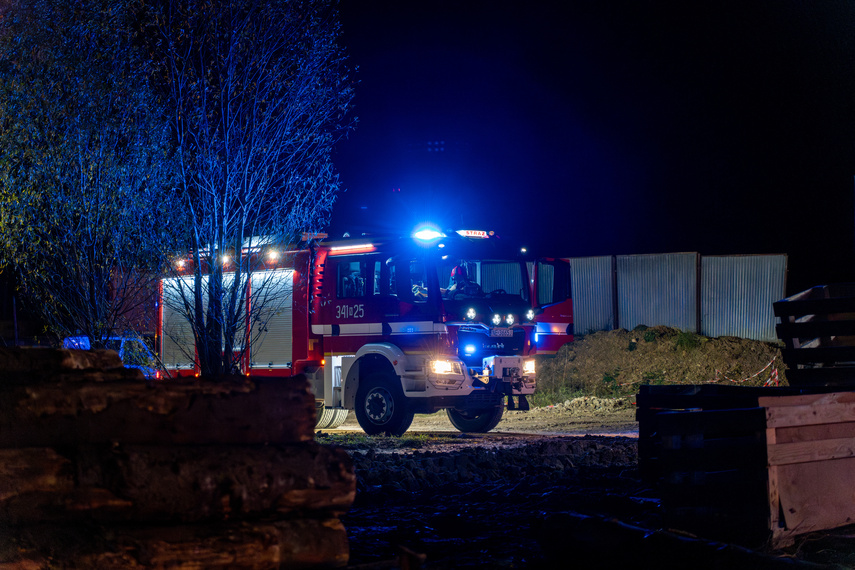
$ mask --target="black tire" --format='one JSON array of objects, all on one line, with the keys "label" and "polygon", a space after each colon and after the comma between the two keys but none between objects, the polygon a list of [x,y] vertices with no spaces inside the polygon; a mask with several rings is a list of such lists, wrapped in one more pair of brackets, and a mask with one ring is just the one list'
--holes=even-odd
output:
[{"label": "black tire", "polygon": [[451,408],[447,409],[447,413],[452,425],[460,431],[466,433],[486,433],[496,427],[502,418],[504,410],[504,404],[477,414],[461,412]]},{"label": "black tire", "polygon": [[391,375],[380,373],[374,373],[361,380],[356,396],[355,411],[358,423],[368,435],[387,434],[385,435],[399,436],[406,432],[413,420],[414,414],[407,402],[399,381]]},{"label": "black tire", "polygon": [[348,414],[348,410],[340,408],[329,408],[322,406],[318,411],[316,426],[316,429],[335,429],[342,425],[346,419]]}]

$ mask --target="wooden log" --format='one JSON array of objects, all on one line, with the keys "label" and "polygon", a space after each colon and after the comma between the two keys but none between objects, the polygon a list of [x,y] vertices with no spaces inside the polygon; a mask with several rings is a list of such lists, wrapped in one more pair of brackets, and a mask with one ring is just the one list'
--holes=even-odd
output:
[{"label": "wooden log", "polygon": [[303,444],[256,446],[91,446],[77,450],[64,457],[49,449],[38,448],[0,450],[0,522],[19,524],[50,520],[70,520],[85,514],[90,520],[191,522],[207,520],[249,519],[263,516],[296,517],[339,516],[351,506],[355,497],[356,481],[351,459],[343,449],[308,442]]},{"label": "wooden log", "polygon": [[152,383],[140,381],[98,382],[59,382],[12,386],[0,392],[0,448],[17,447],[48,447],[119,442],[131,444],[239,444],[288,443],[314,440],[315,401],[304,375],[283,378],[257,378],[235,377],[214,381],[190,380]]},{"label": "wooden log", "polygon": [[10,348],[0,347],[0,384],[13,383],[24,381],[29,383],[47,380],[55,381],[61,375],[69,380],[79,379],[85,380],[91,372],[109,372],[108,378],[142,379],[141,371],[134,369],[125,369],[117,352],[112,350],[78,350],[43,348]]},{"label": "wooden log", "polygon": [[139,527],[123,525],[100,526],[83,524],[74,529],[60,526],[42,525],[35,531],[16,537],[19,553],[5,556],[9,568],[54,568],[91,570],[125,568],[167,568],[175,570],[227,569],[331,568],[345,566],[350,555],[345,528],[337,518],[257,522],[238,522],[207,525],[184,525]]},{"label": "wooden log", "polygon": [[347,534],[337,517],[353,503],[356,481],[350,457],[342,450],[314,443],[315,401],[305,377],[247,379],[242,377],[210,381],[189,380],[149,383],[137,371],[123,368],[114,352],[14,351],[0,354],[0,504],[0,568],[311,568],[344,566],[348,560]]},{"label": "wooden log", "polygon": [[74,471],[71,461],[49,448],[29,448],[0,450],[0,505],[26,494],[47,492],[53,494],[69,493],[75,488]]}]

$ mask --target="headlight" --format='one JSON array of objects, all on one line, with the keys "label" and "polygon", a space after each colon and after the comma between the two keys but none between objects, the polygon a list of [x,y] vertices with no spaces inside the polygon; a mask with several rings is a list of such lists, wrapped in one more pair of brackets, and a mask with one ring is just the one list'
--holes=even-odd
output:
[{"label": "headlight", "polygon": [[535,375],[535,359],[525,360],[523,367],[523,371],[525,375]]},{"label": "headlight", "polygon": [[529,321],[533,320],[535,315],[533,309],[529,309],[526,313],[526,319]]},{"label": "headlight", "polygon": [[492,321],[493,325],[497,326],[501,324],[501,316],[498,314],[494,314],[492,318]]},{"label": "headlight", "polygon": [[513,325],[515,321],[515,318],[513,314],[509,314],[508,316],[507,314],[506,321],[507,325]]},{"label": "headlight", "polygon": [[466,311],[465,315],[468,320],[474,320],[476,316],[476,312],[474,308],[470,307]]},{"label": "headlight", "polygon": [[462,370],[459,362],[446,360],[432,360],[431,365],[432,369],[435,374],[440,374],[444,375],[451,374],[462,375]]}]

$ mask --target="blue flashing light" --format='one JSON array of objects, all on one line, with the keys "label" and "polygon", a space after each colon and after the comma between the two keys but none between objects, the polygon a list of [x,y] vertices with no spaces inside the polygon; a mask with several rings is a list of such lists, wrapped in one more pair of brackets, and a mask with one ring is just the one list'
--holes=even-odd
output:
[{"label": "blue flashing light", "polygon": [[469,344],[464,347],[464,351],[466,355],[471,355],[475,352],[476,348],[475,345]]},{"label": "blue flashing light", "polygon": [[420,229],[413,233],[413,237],[419,240],[424,241],[430,241],[447,236],[434,228],[426,227],[421,229]]}]

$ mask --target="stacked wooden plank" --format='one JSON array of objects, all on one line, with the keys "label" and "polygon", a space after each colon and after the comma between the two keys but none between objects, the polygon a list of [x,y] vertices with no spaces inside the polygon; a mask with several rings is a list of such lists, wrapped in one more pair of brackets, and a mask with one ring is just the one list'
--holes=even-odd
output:
[{"label": "stacked wooden plank", "polygon": [[814,287],[773,304],[775,315],[782,320],[777,327],[778,337],[786,344],[781,355],[788,368],[787,377],[789,384],[795,386],[833,386],[843,389],[855,389],[855,283],[842,283]]},{"label": "stacked wooden plank", "polygon": [[644,386],[638,395],[639,443],[639,465],[644,477],[659,485],[666,525],[710,538],[755,547],[762,545],[784,546],[800,534],[855,523],[855,422],[855,392],[832,392],[833,388],[756,388],[701,385],[697,386]]},{"label": "stacked wooden plank", "polygon": [[314,442],[315,402],[305,377],[251,379],[237,377],[211,382],[190,381],[146,382],[136,370],[123,369],[116,353],[31,349],[0,349],[0,530],[0,567],[63,568],[226,568],[335,567],[348,563],[347,535],[338,517],[350,507],[356,491],[352,462],[344,451]]}]

